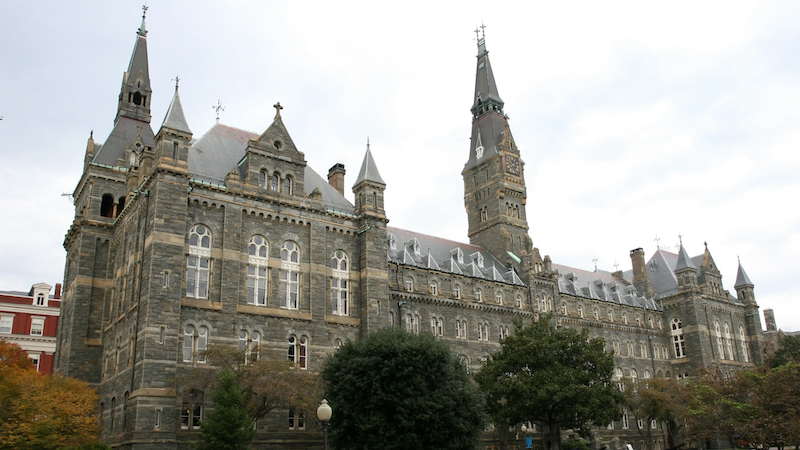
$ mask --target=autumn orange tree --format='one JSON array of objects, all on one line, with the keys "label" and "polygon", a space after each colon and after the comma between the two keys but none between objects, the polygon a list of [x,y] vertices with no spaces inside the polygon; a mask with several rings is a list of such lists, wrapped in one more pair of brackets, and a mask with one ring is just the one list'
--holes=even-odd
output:
[{"label": "autumn orange tree", "polygon": [[686,390],[673,379],[639,379],[635,381],[628,379],[625,383],[624,395],[626,407],[637,419],[641,419],[643,427],[637,430],[645,441],[648,450],[652,448],[653,434],[652,422],[660,422],[666,425],[669,438],[669,446],[671,447],[679,444],[681,431],[683,427],[685,411],[685,403],[684,398]]},{"label": "autumn orange tree", "polygon": [[35,370],[24,351],[17,345],[0,340],[0,449],[58,449],[81,448],[102,448],[98,443],[100,427],[97,415],[97,393],[83,382],[74,379],[57,376],[42,375]]}]

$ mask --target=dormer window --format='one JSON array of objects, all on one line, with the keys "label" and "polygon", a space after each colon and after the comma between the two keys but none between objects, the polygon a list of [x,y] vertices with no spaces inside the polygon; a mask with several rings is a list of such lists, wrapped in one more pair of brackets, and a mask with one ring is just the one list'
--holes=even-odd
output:
[{"label": "dormer window", "polygon": [[477,264],[479,268],[483,268],[484,266],[484,259],[482,254],[477,252],[471,255],[473,259],[473,262]]},{"label": "dormer window", "polygon": [[395,236],[391,233],[389,233],[388,243],[391,250],[396,250],[397,245],[397,241]]},{"label": "dormer window", "polygon": [[415,238],[413,239],[407,243],[407,246],[411,247],[411,249],[415,255],[420,255],[420,245],[419,241]]},{"label": "dormer window", "polygon": [[456,248],[451,251],[451,255],[457,263],[463,264],[464,262],[463,252],[460,248]]},{"label": "dormer window", "polygon": [[43,293],[39,293],[36,298],[36,305],[39,306],[44,306],[45,304],[45,296]]}]

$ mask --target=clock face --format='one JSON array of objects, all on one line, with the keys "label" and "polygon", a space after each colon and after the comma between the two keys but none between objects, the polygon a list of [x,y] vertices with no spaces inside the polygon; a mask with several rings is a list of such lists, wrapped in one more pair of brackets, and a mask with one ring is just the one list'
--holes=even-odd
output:
[{"label": "clock face", "polygon": [[519,158],[514,156],[508,155],[505,158],[505,169],[508,173],[516,175],[520,175],[521,171],[521,166]]}]

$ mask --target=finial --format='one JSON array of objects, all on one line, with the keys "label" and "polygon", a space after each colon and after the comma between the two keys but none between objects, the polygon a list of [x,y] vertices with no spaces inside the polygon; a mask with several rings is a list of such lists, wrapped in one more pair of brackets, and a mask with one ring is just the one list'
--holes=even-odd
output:
[{"label": "finial", "polygon": [[179,90],[178,89],[178,86],[180,79],[178,75],[176,73],[176,77],[172,79],[171,80],[171,81],[175,81],[175,91]]},{"label": "finial", "polygon": [[370,145],[369,136],[367,136],[367,150],[371,149],[370,148]]},{"label": "finial", "polygon": [[679,239],[679,243],[682,247],[682,234],[681,236],[680,231],[678,235]]},{"label": "finial", "polygon": [[[221,104],[220,98],[218,96],[218,101],[217,105],[212,105],[212,109],[216,109],[216,122],[219,123],[220,115],[220,111],[224,111],[225,109]],[[177,89],[177,81],[176,83],[176,91]]]},{"label": "finial", "polygon": [[615,271],[617,271],[619,270],[619,264],[615,258],[615,260],[613,265],[615,269]]},{"label": "finial", "polygon": [[740,266],[741,264],[740,257],[741,256],[737,254],[737,261],[739,264]]},{"label": "finial", "polygon": [[273,106],[276,110],[276,114],[274,120],[282,119],[281,118],[280,112],[283,108],[280,104],[280,102],[278,102]]},{"label": "finial", "polygon": [[142,7],[143,14],[142,15],[142,22],[140,27],[138,30],[138,34],[142,36],[146,36],[147,32],[145,24],[146,10],[147,12],[148,8],[145,1],[145,3]]},{"label": "finial", "polygon": [[480,28],[481,30],[481,39],[485,39],[485,26],[482,21]]},{"label": "finial", "polygon": [[596,256],[597,255],[595,255],[592,260],[594,264],[595,272],[597,271],[597,264],[598,260]]},{"label": "finial", "polygon": [[89,139],[93,139],[93,130],[90,130],[90,135]]},{"label": "finial", "polygon": [[657,245],[657,249],[660,249],[660,239],[656,233],[654,240],[655,241]]},{"label": "finial", "polygon": [[705,250],[708,250],[708,246],[707,241],[704,241]]}]

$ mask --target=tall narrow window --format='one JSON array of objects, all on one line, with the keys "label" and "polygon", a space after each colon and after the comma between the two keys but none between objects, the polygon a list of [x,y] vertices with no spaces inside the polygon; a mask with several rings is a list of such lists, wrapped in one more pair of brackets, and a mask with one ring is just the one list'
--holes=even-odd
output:
[{"label": "tall narrow window", "polygon": [[304,430],[305,428],[304,414],[302,412],[298,412],[294,409],[290,409],[288,413],[288,422],[290,430]]},{"label": "tall narrow window", "polygon": [[244,353],[245,363],[251,363],[259,359],[259,353],[260,335],[256,330],[251,333],[246,330],[240,330],[239,335],[239,350]]},{"label": "tall narrow window", "polygon": [[500,305],[504,304],[503,303],[503,296],[502,291],[499,291],[499,290],[495,292],[496,303]]},{"label": "tall narrow window", "polygon": [[295,336],[289,336],[288,359],[296,364],[294,365],[302,369],[307,369],[307,339],[304,335],[298,338]]},{"label": "tall narrow window", "polygon": [[268,244],[265,238],[259,235],[251,236],[248,246],[247,304],[259,306],[266,306],[266,294],[268,282]]},{"label": "tall narrow window", "polygon": [[293,192],[292,185],[292,181],[291,177],[287,176],[284,180],[283,193],[287,195],[292,195],[292,190]]},{"label": "tall narrow window", "polygon": [[203,394],[201,391],[191,390],[183,394],[183,403],[181,413],[181,429],[199,429],[202,418],[203,402]]},{"label": "tall narrow window", "polygon": [[266,185],[267,175],[266,171],[262,169],[259,173],[259,177],[258,182],[260,188],[264,188],[268,187]]},{"label": "tall narrow window", "polygon": [[726,322],[724,325],[724,332],[726,348],[727,355],[727,359],[732,360],[734,359],[733,354],[733,349],[732,338],[729,326]]},{"label": "tall narrow window", "polygon": [[270,189],[277,192],[279,188],[279,177],[277,173],[276,173],[272,175],[270,185]]},{"label": "tall narrow window", "polygon": [[676,358],[682,358],[686,356],[685,343],[684,337],[682,329],[682,323],[680,319],[674,318],[671,323],[671,335],[672,335]]},{"label": "tall narrow window", "polygon": [[210,275],[210,257],[211,235],[208,229],[202,225],[194,225],[190,231],[189,238],[189,254],[187,264],[187,286],[186,295],[189,297],[202,298],[207,298]]},{"label": "tall narrow window", "polygon": [[205,353],[208,340],[208,329],[203,326],[196,327],[192,325],[187,325],[184,329],[183,360],[185,362],[195,362],[204,363],[206,359]]},{"label": "tall narrow window", "polygon": [[299,294],[300,277],[299,266],[299,248],[295,242],[287,241],[282,245],[281,254],[280,285],[281,308],[298,310],[299,306]]},{"label": "tall narrow window", "polygon": [[723,339],[721,329],[719,322],[715,322],[715,329],[718,351],[718,355],[717,355],[719,359],[725,359],[724,349],[723,344]]},{"label": "tall narrow window", "polygon": [[333,314],[345,316],[349,315],[349,271],[347,254],[340,250],[336,250],[331,260],[332,277],[331,280],[331,292],[332,310]]},{"label": "tall narrow window", "polygon": [[747,350],[747,346],[745,332],[744,328],[740,325],[738,330],[739,334],[741,349],[741,360],[744,362],[749,362],[749,355]]},{"label": "tall narrow window", "polygon": [[476,289],[475,292],[475,298],[477,302],[482,302],[482,292],[480,289]]}]

